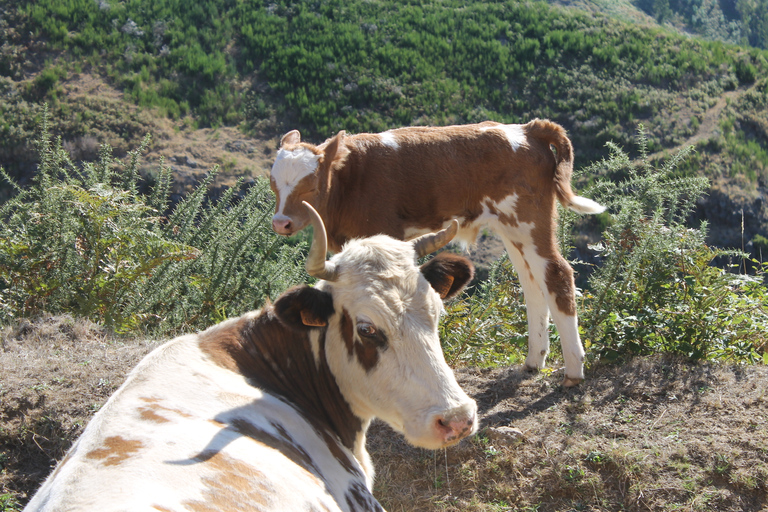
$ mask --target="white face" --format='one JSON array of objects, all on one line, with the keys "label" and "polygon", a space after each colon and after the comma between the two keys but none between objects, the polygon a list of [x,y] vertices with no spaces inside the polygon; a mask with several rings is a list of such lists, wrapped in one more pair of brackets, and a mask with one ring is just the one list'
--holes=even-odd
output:
[{"label": "white face", "polygon": [[272,167],[270,183],[277,200],[276,211],[273,217],[273,229],[280,234],[289,235],[305,227],[308,219],[301,204],[301,200],[306,200],[308,195],[316,194],[316,182],[314,175],[321,157],[304,147],[298,147],[290,150],[280,149]]},{"label": "white face", "polygon": [[[349,244],[334,260],[341,273],[337,282],[320,284],[324,288],[332,291],[337,314],[329,325],[328,341],[326,347],[328,363],[345,397],[356,414],[363,419],[379,417],[399,431],[414,445],[434,450],[452,444],[477,430],[476,405],[459,386],[452,371],[445,361],[438,334],[438,321],[443,308],[440,297],[414,264],[412,245],[383,237],[375,237]],[[376,252],[388,261],[386,270],[377,274],[376,268],[353,269],[345,260],[350,255],[358,262],[363,259],[354,256],[355,244],[360,251]],[[379,240],[389,240],[387,248],[375,243]]]}]

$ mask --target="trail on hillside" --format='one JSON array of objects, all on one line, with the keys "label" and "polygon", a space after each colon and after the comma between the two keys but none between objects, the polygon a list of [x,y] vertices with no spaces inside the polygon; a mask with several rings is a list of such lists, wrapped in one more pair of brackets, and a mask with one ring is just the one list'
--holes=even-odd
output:
[{"label": "trail on hillside", "polygon": [[[741,87],[731,91],[724,92],[718,99],[714,105],[705,112],[697,131],[684,142],[676,147],[664,149],[648,156],[648,160],[654,160],[668,156],[690,146],[695,146],[700,142],[705,141],[715,136],[719,126],[719,122],[722,112],[727,105],[734,102],[742,95],[751,89],[751,87]],[[692,113],[688,111],[688,116],[692,117]]]}]

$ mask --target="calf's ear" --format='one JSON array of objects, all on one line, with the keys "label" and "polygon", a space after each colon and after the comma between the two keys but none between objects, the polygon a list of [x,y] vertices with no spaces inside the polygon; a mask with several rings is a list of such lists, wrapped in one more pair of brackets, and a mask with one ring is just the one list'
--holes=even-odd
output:
[{"label": "calf's ear", "polygon": [[304,285],[289,289],[280,296],[273,305],[275,314],[281,322],[290,327],[300,330],[306,330],[327,325],[329,319],[334,312],[332,294]]},{"label": "calf's ear", "polygon": [[301,143],[301,136],[299,130],[292,130],[284,135],[281,139],[280,144],[281,148],[287,145],[293,145]]},{"label": "calf's ear", "polygon": [[343,141],[345,137],[346,133],[343,129],[337,133],[337,135],[329,139],[317,148],[323,151],[322,161],[328,165],[334,161],[341,158],[346,155],[346,151],[341,150]]},{"label": "calf's ear", "polygon": [[474,267],[469,260],[461,256],[446,252],[439,254],[420,267],[422,273],[430,284],[444,300],[455,297],[474,277]]}]

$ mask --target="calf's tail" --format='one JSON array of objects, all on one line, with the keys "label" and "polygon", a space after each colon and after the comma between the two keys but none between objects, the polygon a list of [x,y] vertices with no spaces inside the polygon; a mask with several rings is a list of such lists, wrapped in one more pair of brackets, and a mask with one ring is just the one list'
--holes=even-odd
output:
[{"label": "calf's tail", "polygon": [[548,144],[553,150],[556,162],[554,181],[557,198],[564,206],[578,213],[585,214],[596,214],[604,211],[605,207],[590,199],[576,195],[571,188],[571,180],[573,169],[573,147],[563,127],[558,124],[548,120],[536,119],[525,125],[525,131],[527,136],[538,139]]}]

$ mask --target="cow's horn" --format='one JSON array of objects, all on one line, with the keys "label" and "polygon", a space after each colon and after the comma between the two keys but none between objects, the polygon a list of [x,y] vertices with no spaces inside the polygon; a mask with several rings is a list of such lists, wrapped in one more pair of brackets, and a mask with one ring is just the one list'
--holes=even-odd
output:
[{"label": "cow's horn", "polygon": [[308,256],[305,265],[306,270],[310,276],[327,281],[334,281],[337,277],[336,269],[334,264],[326,260],[327,250],[327,236],[325,227],[321,218],[315,209],[308,202],[303,201],[304,206],[308,209],[310,216],[310,220],[314,230],[313,238]]},{"label": "cow's horn", "polygon": [[457,234],[459,226],[458,220],[454,219],[448,227],[438,232],[420,236],[412,241],[418,258],[431,254],[449,243]]}]

